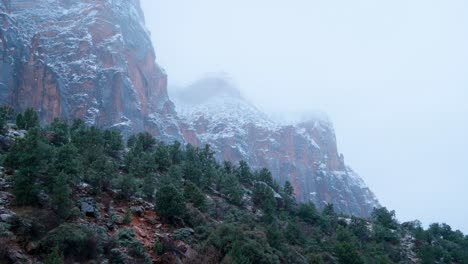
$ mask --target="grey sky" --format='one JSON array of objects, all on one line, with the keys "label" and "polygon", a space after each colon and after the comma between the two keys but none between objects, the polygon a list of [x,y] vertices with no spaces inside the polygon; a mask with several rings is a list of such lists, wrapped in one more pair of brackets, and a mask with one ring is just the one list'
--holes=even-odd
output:
[{"label": "grey sky", "polygon": [[445,222],[468,233],[468,2],[464,0],[381,0],[290,0],[241,0],[231,1],[209,0],[143,0],[148,29],[152,32],[159,63],[167,70],[171,85],[185,85],[210,72],[226,72],[233,78],[246,96],[263,110],[278,112],[321,110],[329,114],[335,125],[339,147],[349,165],[359,172],[384,205],[396,210],[399,220],[420,219],[425,225],[434,222]]}]

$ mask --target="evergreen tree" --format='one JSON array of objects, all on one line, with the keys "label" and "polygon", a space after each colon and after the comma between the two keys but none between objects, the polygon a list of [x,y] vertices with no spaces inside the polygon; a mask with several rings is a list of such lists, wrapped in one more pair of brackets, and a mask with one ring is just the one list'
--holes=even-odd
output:
[{"label": "evergreen tree", "polygon": [[156,181],[156,174],[151,172],[147,173],[146,173],[143,178],[143,182],[142,191],[144,195],[148,198],[154,197],[153,196],[155,191]]},{"label": "evergreen tree", "polygon": [[264,168],[258,172],[256,177],[258,181],[261,181],[265,183],[270,186],[273,186],[273,179],[271,173],[268,169]]},{"label": "evergreen tree", "polygon": [[254,204],[260,207],[264,212],[264,220],[268,222],[272,221],[274,217],[273,216],[276,209],[276,201],[272,188],[263,182],[259,182],[254,185],[254,187],[252,197]]},{"label": "evergreen tree", "polygon": [[236,205],[240,205],[242,201],[243,194],[243,190],[242,187],[239,182],[237,177],[231,174],[228,174],[222,177],[221,178],[221,192],[227,196],[228,200],[232,203]]},{"label": "evergreen tree", "polygon": [[0,134],[3,134],[7,132],[7,123],[11,118],[13,114],[13,110],[11,107],[5,106],[4,107],[0,107]]},{"label": "evergreen tree", "polygon": [[345,264],[363,264],[364,262],[360,256],[355,245],[350,242],[340,242],[335,249],[336,254],[338,257],[340,263]]},{"label": "evergreen tree", "polygon": [[40,175],[47,172],[50,164],[50,160],[53,155],[50,147],[40,128],[37,127],[30,130],[24,139],[20,139],[15,142],[11,150],[6,157],[4,163],[6,167],[14,170],[18,170],[13,177],[15,197],[16,202],[21,205],[31,205],[35,204],[37,200],[36,197],[41,188],[36,183]]},{"label": "evergreen tree", "polygon": [[103,134],[104,150],[105,154],[113,158],[118,158],[119,153],[123,150],[124,146],[123,140],[121,135],[119,132],[110,130],[105,130]]},{"label": "evergreen tree", "polygon": [[161,176],[160,179],[160,185],[162,186],[171,184],[175,186],[178,189],[182,188],[183,172],[181,167],[177,165],[174,165],[169,168],[167,174]]},{"label": "evergreen tree", "polygon": [[298,211],[298,215],[303,221],[311,223],[315,223],[319,219],[319,215],[315,206],[313,203],[310,202],[306,204],[301,204]]},{"label": "evergreen tree", "polygon": [[239,166],[237,170],[236,169],[236,173],[241,183],[247,185],[251,185],[252,183],[253,176],[251,171],[250,168],[246,162],[242,160],[242,161],[239,162]]},{"label": "evergreen tree", "polygon": [[78,150],[73,144],[67,144],[62,146],[57,149],[51,170],[51,175],[57,175],[60,173],[64,173],[67,177],[70,184],[78,184],[82,177],[82,171],[81,164],[78,159],[79,155]]},{"label": "evergreen tree", "polygon": [[294,192],[294,191],[293,187],[289,181],[286,181],[283,188],[283,192],[288,196],[293,196]]},{"label": "evergreen tree", "polygon": [[32,108],[27,108],[23,114],[20,113],[17,117],[16,122],[17,126],[19,129],[30,130],[31,128],[38,127],[40,126],[39,119],[39,117],[36,111]]},{"label": "evergreen tree", "polygon": [[47,130],[52,133],[52,138],[51,143],[54,145],[59,146],[64,145],[70,142],[70,134],[68,125],[66,122],[56,118],[53,121],[48,127]]},{"label": "evergreen tree", "polygon": [[62,219],[66,219],[69,216],[71,203],[69,197],[71,193],[71,190],[68,184],[67,176],[64,172],[60,172],[59,174],[55,176],[52,186],[52,193],[51,197],[54,205],[57,211],[57,213]]},{"label": "evergreen tree", "polygon": [[281,249],[283,242],[283,235],[281,231],[279,226],[275,224],[270,224],[265,230],[265,232],[267,236],[268,243],[274,248],[279,249]]},{"label": "evergreen tree", "polygon": [[386,228],[395,229],[396,229],[398,223],[395,217],[395,211],[388,211],[387,208],[383,207],[381,208],[374,208],[374,209],[371,215],[372,219]]},{"label": "evergreen tree", "polygon": [[181,148],[181,143],[177,141],[176,141],[169,147],[169,151],[171,159],[171,163],[176,165],[180,164],[183,158],[183,156]]},{"label": "evergreen tree", "polygon": [[166,145],[162,144],[159,144],[156,148],[156,150],[154,156],[155,161],[158,166],[158,170],[162,172],[167,172],[171,165],[171,158],[170,153]]},{"label": "evergreen tree", "polygon": [[155,210],[158,215],[163,218],[170,222],[174,222],[177,217],[181,217],[184,211],[185,207],[185,202],[184,198],[176,188],[172,185],[166,185],[159,190],[156,195],[156,201]]},{"label": "evergreen tree", "polygon": [[204,194],[202,192],[196,185],[191,182],[188,182],[185,187],[184,192],[184,196],[186,200],[192,202],[195,207],[203,211],[206,209],[206,198]]}]

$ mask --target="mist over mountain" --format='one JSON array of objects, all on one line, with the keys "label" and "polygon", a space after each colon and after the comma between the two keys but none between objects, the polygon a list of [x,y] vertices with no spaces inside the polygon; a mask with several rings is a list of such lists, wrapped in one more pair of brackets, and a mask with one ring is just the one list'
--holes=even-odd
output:
[{"label": "mist over mountain", "polygon": [[[245,84],[225,74],[209,74],[176,88],[168,86],[171,74],[156,63],[156,53],[147,28],[140,0],[0,0],[0,187],[0,263],[16,264],[109,263],[127,264],[140,263],[302,263],[468,263],[468,236],[444,223],[435,223],[426,228],[417,220],[400,222],[395,211],[386,208],[339,151],[334,125],[326,115],[318,112],[290,116],[283,112],[279,115],[263,111],[245,95]],[[273,103],[280,105],[287,104],[286,98],[293,86],[286,85]]]}]

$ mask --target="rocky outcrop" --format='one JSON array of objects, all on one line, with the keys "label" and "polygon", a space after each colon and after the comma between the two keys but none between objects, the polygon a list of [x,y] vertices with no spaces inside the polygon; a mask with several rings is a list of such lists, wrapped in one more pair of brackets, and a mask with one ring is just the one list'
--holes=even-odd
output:
[{"label": "rocky outcrop", "polygon": [[[378,202],[359,176],[346,166],[342,156],[338,154],[333,127],[327,120],[312,119],[305,122],[283,125],[273,121],[244,99],[236,88],[221,78],[209,78],[196,83],[177,97],[181,107],[182,121],[178,116],[167,92],[167,76],[157,64],[154,49],[144,23],[144,17],[138,0],[0,0],[0,105],[10,105],[20,112],[30,106],[38,110],[43,123],[49,122],[57,117],[68,119],[80,118],[90,125],[119,129],[125,136],[145,130],[164,141],[178,140],[196,145],[211,144],[218,154],[218,158],[235,162],[245,160],[255,168],[268,167],[280,183],[288,180],[293,183],[297,197],[301,202],[312,201],[321,206],[326,203],[332,203],[342,212],[366,216]],[[1,140],[0,148],[8,147],[5,140]]]},{"label": "rocky outcrop", "polygon": [[259,168],[265,167],[271,170],[275,179],[282,183],[288,180],[292,183],[297,199],[302,202],[312,201],[320,207],[328,203],[333,203],[338,211],[361,216],[369,216],[374,207],[378,207],[379,203],[374,195],[359,176],[351,169],[345,165],[343,155],[339,154],[332,124],[324,118],[314,118],[306,121],[288,124],[283,124],[272,120],[243,98],[235,87],[227,80],[217,77],[211,77],[195,83],[189,87],[175,94],[174,98],[179,114],[183,120],[181,128],[185,138],[190,143],[199,147],[205,144],[210,144],[217,154],[219,160],[229,160],[233,162],[244,160],[254,167]]},{"label": "rocky outcrop", "polygon": [[145,27],[143,14],[138,0],[101,0],[97,1],[77,0],[1,0],[0,5],[2,22],[0,26],[0,103],[11,105],[19,111],[31,106],[38,110],[44,123],[56,117],[71,119],[81,118],[91,125],[118,128],[126,134],[147,130],[160,137],[171,139],[180,139],[174,113],[174,107],[167,95],[167,77],[163,70],[156,64],[154,51],[149,34]]}]

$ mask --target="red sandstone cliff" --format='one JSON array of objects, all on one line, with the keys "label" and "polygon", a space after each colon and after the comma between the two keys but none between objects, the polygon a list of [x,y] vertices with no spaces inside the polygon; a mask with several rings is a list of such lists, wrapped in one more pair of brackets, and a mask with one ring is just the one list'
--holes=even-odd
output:
[{"label": "red sandstone cliff", "polygon": [[271,170],[273,177],[283,184],[287,179],[293,184],[297,199],[302,202],[312,201],[320,207],[328,203],[333,203],[338,211],[361,216],[369,216],[374,207],[380,206],[377,199],[358,175],[345,165],[343,156],[338,153],[335,135],[332,124],[324,118],[316,118],[303,122],[284,124],[275,122],[242,97],[235,87],[222,78],[215,77],[198,81],[183,91],[176,94],[175,99],[177,109],[182,120],[181,128],[185,138],[189,143],[199,146],[206,144],[210,144],[218,155],[218,159],[236,162],[244,160],[254,167],[259,168],[265,167]]},{"label": "red sandstone cliff", "polygon": [[180,139],[174,117],[174,108],[167,94],[167,77],[163,70],[157,65],[154,51],[149,34],[144,25],[144,17],[138,0],[99,0],[95,1],[81,0],[2,0],[0,5],[2,22],[0,30],[0,50],[3,57],[0,64],[0,103],[9,104],[19,110],[32,106],[39,111],[43,121],[50,121],[55,117],[84,119],[88,124],[106,127],[118,127],[127,134],[146,129],[159,136]]},{"label": "red sandstone cliff", "polygon": [[191,101],[189,107],[182,108],[182,121],[177,115],[167,93],[167,76],[157,64],[154,50],[144,23],[143,14],[138,0],[0,0],[0,105],[9,104],[19,111],[31,106],[40,112],[42,121],[48,122],[57,117],[69,119],[82,118],[90,125],[119,129],[127,135],[145,130],[165,141],[181,140],[195,145],[210,144],[217,150],[218,158],[233,161],[246,160],[254,167],[268,167],[279,182],[289,180],[293,183],[297,198],[301,201],[312,201],[321,206],[325,203],[334,203],[339,211],[363,216],[367,216],[374,206],[379,206],[376,198],[359,177],[345,165],[342,157],[338,154],[334,132],[331,123],[321,120],[312,120],[298,124],[282,125],[275,123],[242,98],[238,91],[223,80],[214,78],[198,82],[183,94],[178,96],[179,101]]}]

